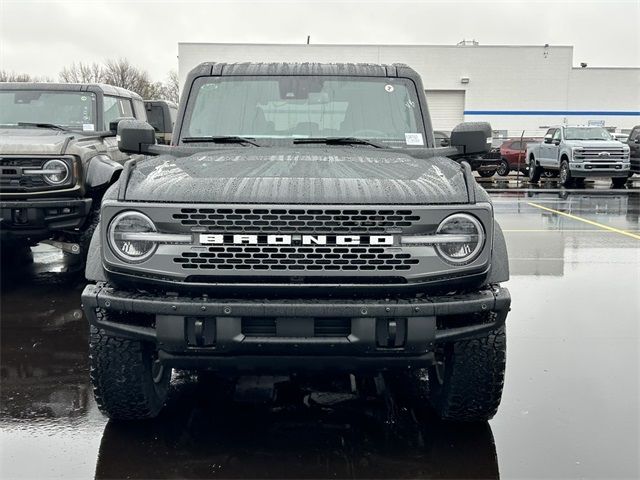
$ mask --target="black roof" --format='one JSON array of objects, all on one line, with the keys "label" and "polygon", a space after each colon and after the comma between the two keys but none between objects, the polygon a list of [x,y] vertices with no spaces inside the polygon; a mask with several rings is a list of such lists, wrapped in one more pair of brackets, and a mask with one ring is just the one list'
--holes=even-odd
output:
[{"label": "black roof", "polygon": [[410,77],[417,76],[416,72],[405,64],[390,64],[344,63],[225,63],[205,62],[200,64],[190,72],[189,76],[206,76],[210,75],[221,76],[243,75],[252,76],[288,75],[333,76],[343,76],[402,77]]},{"label": "black roof", "polygon": [[76,91],[101,92],[107,95],[113,95],[128,98],[132,98],[142,100],[142,98],[136,93],[126,89],[106,84],[94,83],[81,84],[77,83],[56,83],[34,82],[0,82],[0,90],[40,90],[63,91]]}]

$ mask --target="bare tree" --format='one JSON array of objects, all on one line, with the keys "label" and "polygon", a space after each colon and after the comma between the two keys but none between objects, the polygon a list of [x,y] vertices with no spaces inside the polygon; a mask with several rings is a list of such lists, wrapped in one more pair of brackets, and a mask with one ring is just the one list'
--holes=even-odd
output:
[{"label": "bare tree", "polygon": [[0,70],[0,82],[52,82],[52,79],[48,77],[34,77],[29,74],[25,73],[18,73]]},{"label": "bare tree", "polygon": [[167,77],[165,96],[165,99],[173,102],[178,103],[180,98],[180,90],[179,79],[178,74],[176,70],[170,70]]},{"label": "bare tree", "polygon": [[127,59],[115,59],[107,60],[104,67],[104,81],[109,84],[127,89],[135,92],[144,97],[147,92],[151,83],[147,72],[132,65]]},{"label": "bare tree", "polygon": [[166,82],[152,82],[148,72],[133,65],[125,58],[107,60],[102,64],[95,63],[85,64],[81,62],[72,64],[61,71],[59,75],[60,82],[79,83],[104,83],[124,88],[137,93],[144,99],[161,99],[179,102],[179,84],[177,72],[173,70],[168,73]]},{"label": "bare tree", "polygon": [[61,82],[72,83],[97,83],[104,82],[104,68],[97,63],[86,64],[81,62],[77,63],[73,62],[70,67],[66,67],[59,73],[59,78]]}]

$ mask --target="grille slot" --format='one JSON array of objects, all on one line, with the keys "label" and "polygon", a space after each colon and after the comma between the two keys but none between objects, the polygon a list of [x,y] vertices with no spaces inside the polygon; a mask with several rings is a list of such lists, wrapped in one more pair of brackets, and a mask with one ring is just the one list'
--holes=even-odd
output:
[{"label": "grille slot", "polygon": [[303,246],[291,245],[285,246],[226,245],[208,247],[206,252],[185,252],[172,260],[186,270],[238,270],[271,271],[395,271],[409,270],[420,261],[409,254],[377,246]]},{"label": "grille slot", "polygon": [[222,232],[282,233],[380,234],[392,230],[400,234],[404,228],[410,227],[421,218],[411,210],[343,209],[281,209],[247,208],[240,209],[222,208],[182,208],[179,213],[173,214],[173,219],[179,221],[184,226],[205,228],[209,231]]},{"label": "grille slot", "polygon": [[[301,322],[313,322],[313,337],[345,337],[351,334],[351,318],[337,317],[335,318],[302,318],[298,320]],[[242,333],[249,337],[277,337],[277,325],[278,319],[270,317],[244,317],[241,322]]]}]

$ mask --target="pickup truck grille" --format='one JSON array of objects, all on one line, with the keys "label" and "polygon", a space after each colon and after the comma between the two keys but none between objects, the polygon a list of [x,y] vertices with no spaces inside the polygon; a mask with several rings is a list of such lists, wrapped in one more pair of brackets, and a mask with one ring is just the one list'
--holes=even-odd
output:
[{"label": "pickup truck grille", "polygon": [[596,162],[600,161],[605,162],[628,160],[629,156],[629,152],[625,152],[623,148],[596,148],[590,147],[575,152],[575,159],[578,159]]},{"label": "pickup truck grille", "polygon": [[418,264],[419,260],[406,253],[391,251],[400,250],[373,246],[258,246],[238,245],[234,246],[209,246],[206,252],[185,252],[172,260],[186,270],[245,270],[278,271],[394,271],[410,270],[412,265]]},{"label": "pickup truck grille", "polygon": [[413,226],[420,218],[410,210],[336,209],[259,209],[245,208],[241,209],[221,208],[182,208],[179,213],[173,214],[173,219],[179,221],[181,225],[217,233],[231,232],[268,233],[286,234],[291,233],[378,234],[391,232],[402,233],[403,229]]}]

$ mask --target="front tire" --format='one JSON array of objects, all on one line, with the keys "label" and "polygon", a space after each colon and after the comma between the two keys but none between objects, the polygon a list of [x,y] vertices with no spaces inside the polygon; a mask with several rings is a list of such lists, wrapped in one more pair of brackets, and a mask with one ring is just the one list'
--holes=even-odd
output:
[{"label": "front tire", "polygon": [[[100,410],[111,419],[126,420],[139,420],[157,417],[162,408],[167,396],[171,374],[171,369],[160,364],[156,355],[155,346],[149,343],[118,337],[92,325],[90,332],[90,345],[91,377],[96,401]],[[115,315],[101,310],[97,315],[108,316]]]},{"label": "front tire", "polygon": [[542,168],[538,165],[537,165],[534,157],[530,157],[529,162],[528,177],[530,183],[537,183],[539,180],[542,172]]},{"label": "front tire", "polygon": [[568,188],[572,186],[574,182],[570,169],[569,164],[567,160],[562,160],[560,167],[559,176],[559,180],[561,185]]},{"label": "front tire", "polygon": [[509,163],[504,159],[502,159],[498,167],[497,171],[496,171],[499,176],[505,177],[509,175],[510,171]]},{"label": "front tire", "polygon": [[446,344],[440,353],[439,364],[428,370],[428,382],[430,403],[438,415],[445,420],[470,422],[490,420],[495,414],[500,404],[503,389],[506,361],[506,332],[504,325],[485,336],[467,340],[462,340]]},{"label": "front tire", "polygon": [[628,180],[628,178],[621,177],[611,178],[613,188],[624,188]]}]

